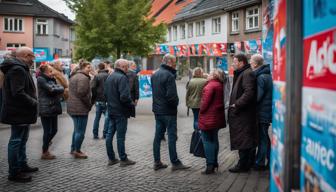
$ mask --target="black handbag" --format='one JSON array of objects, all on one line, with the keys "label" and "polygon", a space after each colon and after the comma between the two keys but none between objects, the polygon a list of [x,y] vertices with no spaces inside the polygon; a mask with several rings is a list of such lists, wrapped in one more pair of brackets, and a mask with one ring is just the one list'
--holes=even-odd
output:
[{"label": "black handbag", "polygon": [[197,157],[200,157],[205,158],[205,154],[202,140],[200,131],[199,130],[195,130],[193,133],[191,138],[190,153]]}]

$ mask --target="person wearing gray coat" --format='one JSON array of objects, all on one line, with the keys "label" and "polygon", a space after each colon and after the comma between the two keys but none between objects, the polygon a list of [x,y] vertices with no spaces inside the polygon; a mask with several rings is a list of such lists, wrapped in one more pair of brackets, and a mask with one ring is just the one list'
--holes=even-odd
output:
[{"label": "person wearing gray coat", "polygon": [[73,154],[75,158],[86,159],[88,156],[81,151],[81,146],[83,142],[87,124],[88,118],[88,114],[92,106],[91,99],[90,78],[89,74],[92,69],[90,63],[86,62],[82,62],[79,66],[79,70],[71,76],[69,86],[69,98],[67,102],[67,110],[68,114],[72,117],[74,124],[74,130],[72,140],[71,150],[71,154]]}]

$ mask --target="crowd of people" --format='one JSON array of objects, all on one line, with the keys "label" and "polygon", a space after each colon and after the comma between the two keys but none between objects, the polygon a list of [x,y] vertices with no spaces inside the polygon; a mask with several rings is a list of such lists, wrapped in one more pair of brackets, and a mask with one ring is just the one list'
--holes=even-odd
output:
[{"label": "crowd of people", "polygon": [[[95,104],[96,114],[92,131],[93,139],[99,139],[99,123],[103,114],[105,118],[102,137],[105,141],[109,166],[117,164],[124,167],[137,163],[127,157],[125,140],[129,118],[137,115],[135,110],[139,99],[139,83],[137,73],[137,65],[132,61],[121,59],[115,61],[113,69],[110,62],[100,63],[96,71],[88,61],[80,60],[78,65],[73,66],[69,80],[64,75],[61,62],[56,61],[39,67],[40,72],[37,78],[37,90],[29,70],[34,62],[34,55],[31,49],[27,47],[20,47],[0,65],[2,85],[2,105],[0,117],[1,123],[11,124],[11,135],[8,146],[9,180],[19,182],[29,182],[33,178],[28,173],[37,172],[38,168],[28,165],[26,154],[26,145],[28,138],[30,125],[36,122],[39,114],[43,129],[43,141],[41,159],[50,160],[57,158],[49,149],[58,127],[58,115],[62,114],[62,101],[66,101],[67,111],[73,121],[74,127],[70,152],[76,159],[85,159],[89,157],[82,151],[89,113]],[[272,80],[269,65],[264,65],[262,55],[253,55],[249,63],[245,54],[234,55],[233,65],[235,69],[231,91],[225,87],[230,84],[228,76],[221,69],[216,69],[208,75],[204,75],[202,68],[195,68],[187,85],[186,103],[187,107],[191,108],[194,116],[193,129],[201,133],[206,161],[206,167],[202,174],[213,174],[219,166],[218,158],[219,148],[218,131],[229,124],[231,149],[239,151],[239,160],[236,166],[228,170],[232,172],[246,172],[252,167],[257,170],[265,170],[269,164],[270,142],[268,134],[268,128],[271,122],[272,106]],[[179,99],[176,84],[176,57],[167,53],[163,58],[160,68],[152,75],[151,80],[153,99],[152,109],[155,117],[155,134],[153,144],[154,170],[164,169],[169,166],[160,160],[160,146],[166,132],[168,136],[169,156],[173,171],[187,169],[191,166],[184,165],[178,157],[176,148],[177,134],[177,110]],[[116,133],[118,158],[113,149],[112,140]]]}]

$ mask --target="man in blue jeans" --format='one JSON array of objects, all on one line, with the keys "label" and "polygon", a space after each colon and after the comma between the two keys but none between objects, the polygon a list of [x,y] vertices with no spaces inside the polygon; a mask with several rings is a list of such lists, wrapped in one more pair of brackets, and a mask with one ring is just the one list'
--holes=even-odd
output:
[{"label": "man in blue jeans", "polygon": [[36,88],[30,73],[30,68],[34,62],[34,54],[30,48],[26,47],[22,47],[17,49],[15,57],[6,60],[2,63],[0,68],[4,75],[4,85],[2,94],[3,98],[2,108],[0,117],[2,123],[9,124],[11,125],[11,134],[8,145],[8,153],[9,173],[8,180],[16,182],[30,182],[33,178],[25,173],[29,173],[38,171],[38,168],[31,167],[27,164],[26,145],[29,135],[30,124],[36,123],[37,117],[37,107],[38,105],[36,93]]},{"label": "man in blue jeans", "polygon": [[127,77],[128,66],[129,62],[124,59],[118,59],[115,63],[115,70],[107,79],[105,83],[104,90],[107,101],[108,113],[110,120],[106,138],[106,145],[107,153],[109,160],[108,165],[113,165],[119,163],[119,160],[115,156],[112,143],[113,138],[116,132],[117,134],[117,144],[118,152],[120,160],[120,167],[126,167],[124,166],[134,165],[136,162],[129,159],[125,151],[125,140],[127,128],[127,122],[129,117],[135,117],[135,106],[131,98],[129,81]]},{"label": "man in blue jeans", "polygon": [[167,130],[168,136],[168,143],[170,160],[172,164],[172,170],[178,170],[187,169],[191,167],[183,165],[177,156],[176,148],[177,134],[177,109],[179,101],[175,80],[176,76],[176,57],[172,55],[168,54],[163,57],[163,63],[158,71],[153,74],[151,80],[153,95],[153,111],[155,115],[156,127],[155,136],[153,144],[154,162],[154,170],[164,169],[168,167],[167,165],[161,162],[160,155],[160,149],[161,141],[164,136],[165,131]]},{"label": "man in blue jeans", "polygon": [[92,81],[92,87],[91,85],[92,93],[92,103],[95,103],[96,109],[96,114],[93,126],[93,135],[94,139],[99,139],[98,133],[99,131],[99,122],[102,114],[106,115],[105,116],[105,120],[103,134],[103,138],[107,137],[106,136],[109,120],[108,122],[107,113],[106,99],[104,93],[104,84],[108,76],[109,76],[108,71],[105,64],[101,62],[98,66],[99,70],[97,75],[96,75]]},{"label": "man in blue jeans", "polygon": [[[270,148],[271,144],[268,132],[268,129],[272,120],[272,98],[273,82],[270,70],[270,66],[263,63],[263,58],[260,54],[256,54],[251,57],[251,66],[256,76],[257,80],[257,108],[259,131],[259,142],[257,155],[256,160],[254,167],[255,170],[267,170],[269,165],[270,157]],[[265,161],[266,157],[268,161],[266,166]]]}]

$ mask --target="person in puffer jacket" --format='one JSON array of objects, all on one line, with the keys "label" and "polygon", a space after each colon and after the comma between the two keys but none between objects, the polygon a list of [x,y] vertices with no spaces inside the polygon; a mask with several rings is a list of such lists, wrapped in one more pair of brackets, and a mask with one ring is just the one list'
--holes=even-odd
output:
[{"label": "person in puffer jacket", "polygon": [[58,85],[54,76],[52,67],[48,65],[42,65],[40,68],[40,75],[37,79],[38,92],[39,112],[44,132],[43,135],[43,139],[42,154],[41,159],[48,160],[55,159],[55,155],[52,155],[49,151],[49,147],[53,138],[56,135],[58,127],[58,115],[62,113],[61,100],[60,100],[64,91],[64,87]]},{"label": "person in puffer jacket", "polygon": [[219,129],[226,127],[225,113],[224,91],[223,89],[224,73],[222,70],[216,69],[209,75],[207,83],[203,89],[199,117],[199,130],[200,128],[206,159],[206,170],[201,174],[210,174],[214,173],[216,168],[218,168],[218,152],[219,148],[218,133]]}]

